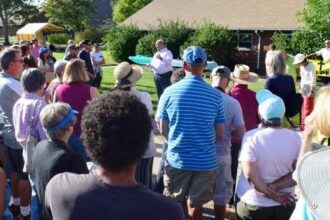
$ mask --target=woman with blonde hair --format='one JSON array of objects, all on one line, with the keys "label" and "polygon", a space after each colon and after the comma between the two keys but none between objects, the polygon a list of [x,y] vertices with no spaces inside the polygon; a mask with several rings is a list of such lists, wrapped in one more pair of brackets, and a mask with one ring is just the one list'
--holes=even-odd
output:
[{"label": "woman with blonde hair", "polygon": [[73,59],[67,63],[63,76],[62,80],[63,84],[57,87],[54,97],[54,101],[58,101],[62,102],[67,103],[74,109],[79,112],[77,116],[77,123],[74,127],[73,135],[69,138],[69,144],[76,150],[81,153],[85,160],[87,160],[87,156],[84,149],[82,142],[80,138],[81,132],[81,125],[80,127],[82,113],[84,108],[89,101],[99,95],[99,93],[97,89],[85,83],[85,82],[89,81],[89,78],[85,68],[85,64],[83,60],[79,59]]},{"label": "woman with blonde hair", "polygon": [[[305,129],[303,133],[302,147],[301,148],[299,157],[297,170],[294,176],[300,191],[300,196],[294,211],[290,219],[293,220],[298,219],[313,220],[317,219],[321,220],[326,219],[330,219],[329,204],[328,199],[330,195],[329,186],[330,188],[330,170],[329,166],[330,162],[330,147],[322,147],[321,149],[315,150],[314,144],[312,145],[313,136],[317,130],[322,134],[328,137],[330,136],[330,85],[319,89],[316,96],[314,110],[305,120]],[[317,146],[318,149],[321,146]]]}]

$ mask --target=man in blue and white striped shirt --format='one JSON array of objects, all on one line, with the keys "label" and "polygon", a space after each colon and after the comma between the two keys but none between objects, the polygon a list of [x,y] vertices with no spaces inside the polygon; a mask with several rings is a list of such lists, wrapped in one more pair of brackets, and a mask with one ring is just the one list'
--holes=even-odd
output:
[{"label": "man in blue and white striped shirt", "polygon": [[202,48],[197,46],[191,46],[184,51],[183,58],[184,62],[183,67],[186,73],[186,77],[179,82],[165,89],[159,103],[160,128],[161,132],[168,141],[168,148],[166,156],[165,175],[164,180],[165,190],[164,194],[177,200],[182,203],[188,200],[188,214],[191,219],[202,219],[202,205],[213,198],[218,163],[216,154],[215,143],[221,140],[224,130],[224,110],[223,101],[220,93],[203,81],[202,75],[207,62],[206,54]]}]

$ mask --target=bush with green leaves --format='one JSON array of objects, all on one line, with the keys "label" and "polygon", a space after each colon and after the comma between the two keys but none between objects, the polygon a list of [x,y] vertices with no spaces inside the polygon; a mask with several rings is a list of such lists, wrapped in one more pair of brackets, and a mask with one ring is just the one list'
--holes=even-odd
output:
[{"label": "bush with green leaves", "polygon": [[155,45],[155,41],[158,39],[163,39],[166,43],[168,48],[172,53],[174,58],[179,57],[180,55],[180,46],[185,42],[192,32],[192,31],[188,29],[185,23],[178,21],[172,21],[164,23],[160,21],[160,23],[155,30],[147,35],[143,36],[138,42],[136,49],[137,54],[148,56],[152,56],[156,50]]},{"label": "bush with green leaves", "polygon": [[67,44],[68,40],[70,39],[70,35],[66,33],[59,33],[55,34],[51,34],[47,36],[47,40],[49,44]]},{"label": "bush with green leaves", "polygon": [[233,62],[233,56],[236,50],[237,44],[237,33],[231,31],[224,27],[219,26],[212,23],[208,23],[199,27],[195,33],[186,41],[182,47],[181,45],[181,51],[188,47],[193,45],[202,47],[206,51],[207,55],[209,61],[214,60],[220,65],[225,65],[232,68]]},{"label": "bush with green leaves", "polygon": [[110,29],[104,39],[106,41],[108,49],[110,52],[113,59],[117,62],[128,61],[128,57],[130,56],[134,56],[135,54],[135,49],[139,39],[141,38],[143,34],[136,26],[132,25],[129,25],[125,26],[118,26]]},{"label": "bush with green leaves", "polygon": [[132,15],[139,10],[152,1],[150,0],[117,0],[114,5],[113,8],[113,21],[117,23],[118,24],[125,20],[127,18]]},{"label": "bush with green leaves", "polygon": [[75,35],[75,42],[77,42],[77,43],[85,39],[87,39],[91,40],[92,43],[102,43],[103,41],[103,39],[107,32],[105,27],[89,26],[87,28],[80,32],[77,32]]},{"label": "bush with green leaves", "polygon": [[314,52],[318,50],[323,47],[324,40],[329,38],[330,36],[328,36],[319,32],[305,29],[304,29],[293,32],[291,36],[281,33],[275,33],[272,38],[273,41],[278,49],[284,50],[291,54],[295,54],[300,53],[309,54]]}]

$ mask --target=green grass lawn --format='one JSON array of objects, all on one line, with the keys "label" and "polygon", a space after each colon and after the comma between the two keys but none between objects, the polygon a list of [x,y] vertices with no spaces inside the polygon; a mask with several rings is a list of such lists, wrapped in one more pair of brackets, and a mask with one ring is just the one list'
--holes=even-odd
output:
[{"label": "green grass lawn", "polygon": [[[155,87],[153,78],[153,74],[148,68],[144,67],[143,66],[144,72],[143,77],[139,80],[135,86],[138,90],[142,91],[147,92],[151,95],[154,113],[156,111],[158,102],[158,99]],[[107,66],[103,66],[103,78],[100,90],[101,94],[102,93],[109,90],[114,87],[115,79],[113,74],[114,66],[115,68],[115,63],[112,59],[109,52],[107,51],[103,51],[105,58]],[[260,79],[258,83],[253,84],[249,85],[249,88],[255,91],[257,91],[263,88],[264,83],[264,79]],[[65,53],[61,52],[55,52],[54,55],[56,59],[63,59]],[[205,81],[210,84],[210,79],[206,76]]]}]

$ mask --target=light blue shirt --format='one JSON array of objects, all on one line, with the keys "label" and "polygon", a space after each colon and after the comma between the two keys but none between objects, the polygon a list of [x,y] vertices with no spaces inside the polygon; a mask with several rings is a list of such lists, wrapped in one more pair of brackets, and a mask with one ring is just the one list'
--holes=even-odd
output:
[{"label": "light blue shirt", "polygon": [[212,170],[217,169],[218,165],[215,147],[215,124],[224,124],[225,118],[223,101],[220,93],[215,89],[209,86],[201,77],[193,75],[189,75],[177,83],[165,89],[159,104],[159,116],[161,120],[168,121],[169,130],[168,139],[167,162],[172,166],[179,169],[194,170]]}]

